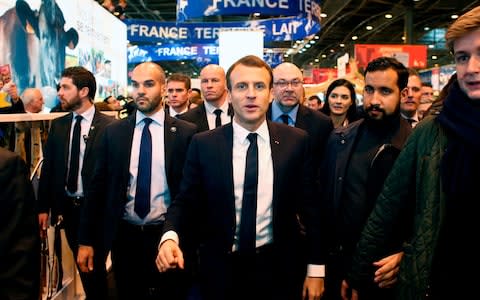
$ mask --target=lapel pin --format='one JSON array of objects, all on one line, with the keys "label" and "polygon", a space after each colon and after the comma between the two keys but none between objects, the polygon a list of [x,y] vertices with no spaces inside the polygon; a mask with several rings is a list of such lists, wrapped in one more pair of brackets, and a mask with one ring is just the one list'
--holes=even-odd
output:
[{"label": "lapel pin", "polygon": [[279,141],[275,140],[274,139],[274,143],[278,145],[280,144]]},{"label": "lapel pin", "polygon": [[177,128],[175,127],[171,127],[170,130],[173,134],[174,133],[177,131]]}]

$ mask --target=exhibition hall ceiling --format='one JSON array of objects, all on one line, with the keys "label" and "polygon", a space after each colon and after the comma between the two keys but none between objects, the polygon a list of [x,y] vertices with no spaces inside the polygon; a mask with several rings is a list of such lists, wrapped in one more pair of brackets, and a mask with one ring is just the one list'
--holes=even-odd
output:
[{"label": "exhibition hall ceiling", "polygon": [[[442,34],[433,34],[431,30],[435,28],[446,28],[453,20],[451,15],[459,15],[480,4],[480,0],[399,0],[395,1],[379,0],[321,0],[322,12],[327,15],[322,20],[322,27],[315,42],[307,51],[290,56],[287,59],[301,66],[312,64],[324,67],[334,67],[337,58],[348,52],[353,56],[353,48],[355,43],[368,44],[401,44],[405,43],[430,45],[428,52],[428,66],[451,63],[451,57],[441,44]],[[127,6],[124,13],[126,18],[145,19],[160,21],[176,21],[176,0],[126,0]],[[214,22],[248,20],[259,17],[249,16],[219,16],[194,20],[200,22]],[[193,63],[180,64],[180,62],[169,62],[169,67],[188,73],[197,68]],[[293,46],[295,41],[278,42],[272,47],[288,49]],[[408,22],[412,25],[411,35],[405,29]],[[389,13],[392,18],[385,18]],[[113,4],[119,2],[117,0],[113,0]],[[432,56],[437,56],[433,61]],[[102,4],[102,0],[96,0]]]}]

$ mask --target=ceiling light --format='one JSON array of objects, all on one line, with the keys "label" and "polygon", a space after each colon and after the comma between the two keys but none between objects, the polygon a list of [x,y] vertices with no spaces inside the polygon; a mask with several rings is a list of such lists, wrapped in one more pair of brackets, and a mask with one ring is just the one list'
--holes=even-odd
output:
[{"label": "ceiling light", "polygon": [[315,62],[319,62],[319,59],[317,58],[316,57]]},{"label": "ceiling light", "polygon": [[358,36],[354,35],[356,36],[352,36],[351,39],[353,40],[357,40],[358,38]]},{"label": "ceiling light", "polygon": [[372,30],[373,28],[374,27],[369,25],[367,26],[366,27],[367,30]]},{"label": "ceiling light", "polygon": [[459,16],[456,14],[452,14],[454,15],[451,15],[452,20],[453,19],[457,19]]},{"label": "ceiling light", "polygon": [[393,15],[391,14],[385,14],[385,18],[388,19],[394,18],[393,17]]},{"label": "ceiling light", "polygon": [[326,54],[322,54],[321,56],[322,58],[326,58]]},{"label": "ceiling light", "polygon": [[306,48],[310,48],[312,46],[310,44],[306,44],[305,46]]},{"label": "ceiling light", "polygon": [[426,26],[425,28],[424,26],[424,31],[429,31],[430,29],[430,27]]},{"label": "ceiling light", "polygon": [[438,57],[436,55],[432,55],[431,58],[433,60],[437,60]]},{"label": "ceiling light", "polygon": [[327,14],[326,13],[322,13],[321,12],[320,17],[325,18],[327,17]]},{"label": "ceiling light", "polygon": [[254,17],[259,17],[261,14],[258,12],[254,13],[253,14]]},{"label": "ceiling light", "polygon": [[344,46],[345,48],[345,44],[342,43],[338,45],[343,48]]},{"label": "ceiling light", "polygon": [[429,47],[427,48],[433,49],[435,46],[433,44],[431,44],[427,46]]},{"label": "ceiling light", "polygon": [[319,36],[315,35],[314,38],[316,40],[320,39],[319,38]]},{"label": "ceiling light", "polygon": [[310,43],[311,44],[315,44],[317,42],[314,40],[310,40],[309,44]]}]

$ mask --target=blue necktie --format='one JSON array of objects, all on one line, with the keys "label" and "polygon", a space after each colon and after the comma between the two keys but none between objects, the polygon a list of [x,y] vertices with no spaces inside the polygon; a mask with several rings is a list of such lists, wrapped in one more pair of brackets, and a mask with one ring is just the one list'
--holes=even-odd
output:
[{"label": "blue necktie", "polygon": [[239,237],[239,252],[244,253],[251,253],[255,251],[256,245],[256,220],[257,198],[258,174],[258,158],[257,133],[250,133],[247,137],[250,142],[247,152],[246,159],[246,165],[244,183],[243,196],[241,214]]},{"label": "blue necktie", "polygon": [[151,193],[150,189],[151,185],[152,153],[152,143],[151,134],[149,129],[152,119],[148,118],[144,118],[144,126],[141,137],[139,159],[138,166],[137,181],[134,210],[139,217],[143,219],[150,211],[150,203]]},{"label": "blue necktie", "polygon": [[286,114],[282,114],[281,117],[283,123],[287,125],[289,125],[289,116]]},{"label": "blue necktie", "polygon": [[74,118],[76,119],[73,130],[71,147],[70,154],[70,159],[68,176],[67,181],[67,190],[72,194],[76,192],[78,188],[77,186],[78,184],[79,163],[80,149],[81,127],[81,120],[84,118],[80,115],[78,115]]}]

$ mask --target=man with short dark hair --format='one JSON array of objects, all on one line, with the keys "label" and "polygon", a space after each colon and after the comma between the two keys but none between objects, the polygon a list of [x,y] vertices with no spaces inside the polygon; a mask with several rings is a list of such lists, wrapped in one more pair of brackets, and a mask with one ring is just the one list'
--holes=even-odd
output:
[{"label": "man with short dark hair", "polygon": [[[267,63],[255,56],[246,56],[234,63],[227,72],[228,99],[232,104],[235,113],[232,123],[194,136],[189,147],[180,192],[168,210],[156,262],[158,269],[162,272],[188,266],[188,261],[184,259],[184,243],[189,241],[188,234],[192,234],[199,246],[200,275],[204,299],[214,300],[275,299],[302,299],[302,289],[304,299],[319,299],[323,291],[324,270],[318,240],[315,235],[320,231],[318,202],[312,194],[314,185],[308,136],[305,131],[268,121],[266,115],[272,96],[272,72]],[[297,216],[305,226],[308,245],[306,251],[301,245],[302,236]]]},{"label": "man with short dark hair", "polygon": [[168,77],[166,83],[167,101],[168,105],[165,105],[165,111],[169,113],[171,117],[175,117],[180,114],[187,112],[189,108],[189,99],[191,91],[191,79],[186,75],[179,73],[174,73]]},{"label": "man with short dark hair", "polygon": [[[79,247],[78,234],[82,212],[84,208],[86,192],[92,182],[93,169],[98,156],[93,150],[106,126],[115,120],[96,110],[93,103],[96,91],[96,81],[92,73],[84,68],[76,66],[67,68],[62,72],[59,86],[58,95],[63,109],[70,111],[67,115],[53,120],[48,137],[39,185],[39,212],[38,219],[41,231],[46,232],[48,225],[49,215],[52,224],[63,223],[68,243],[73,252],[75,258]],[[81,278],[87,299],[105,299],[107,294],[105,259],[107,252],[97,257],[94,263],[95,271],[88,274],[81,273]],[[94,248],[101,249],[101,240],[97,239],[94,244]]]}]

